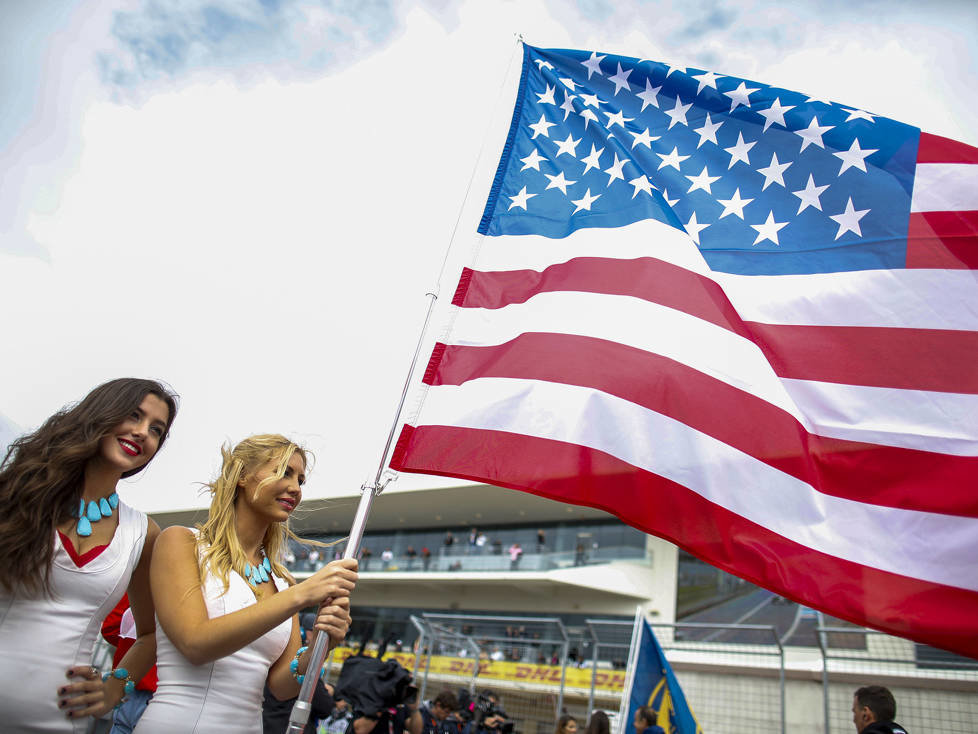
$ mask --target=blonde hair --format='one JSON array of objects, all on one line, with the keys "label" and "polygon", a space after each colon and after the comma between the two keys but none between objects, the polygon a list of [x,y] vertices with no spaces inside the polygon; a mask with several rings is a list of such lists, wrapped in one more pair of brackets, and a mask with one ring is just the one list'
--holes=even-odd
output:
[{"label": "blonde hair", "polygon": [[[220,476],[206,486],[213,496],[207,521],[197,525],[200,573],[202,584],[208,570],[223,582],[225,594],[229,587],[229,575],[232,570],[244,575],[245,567],[250,564],[238,538],[235,527],[235,503],[242,479],[266,464],[274,461],[274,472],[260,482],[257,489],[282,478],[293,455],[299,453],[304,463],[308,465],[309,452],[283,436],[276,434],[262,434],[246,438],[231,449],[226,444],[221,450],[223,460]],[[293,533],[287,521],[270,523],[263,539],[264,551],[270,562],[273,573],[293,584],[295,581],[283,563],[289,537],[301,543],[319,544],[314,541],[303,540]]]}]

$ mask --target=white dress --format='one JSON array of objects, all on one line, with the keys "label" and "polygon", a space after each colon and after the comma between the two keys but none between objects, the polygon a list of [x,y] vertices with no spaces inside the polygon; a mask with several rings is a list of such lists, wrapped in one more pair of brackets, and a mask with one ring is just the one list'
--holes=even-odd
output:
[{"label": "white dress", "polygon": [[[238,734],[261,734],[263,689],[270,667],[284,652],[291,636],[292,619],[288,618],[254,642],[230,655],[203,665],[192,665],[176,648],[157,621],[157,654],[158,688],[135,729],[135,734],[171,734],[175,732],[234,732]],[[230,584],[227,592],[223,594],[223,583],[208,572],[204,587],[205,601],[209,618],[215,618],[258,603],[249,585],[239,574],[232,571],[229,575]],[[277,589],[282,592],[288,585],[285,580],[272,576]]]},{"label": "white dress", "polygon": [[51,579],[52,596],[35,598],[7,594],[0,589],[0,728],[4,732],[70,732],[81,734],[87,731],[92,718],[68,719],[58,707],[57,688],[80,679],[69,680],[65,674],[69,667],[91,665],[94,645],[104,619],[126,591],[144,545],[147,528],[147,515],[119,502],[119,524],[107,548],[83,566],[77,567],[56,533]]}]

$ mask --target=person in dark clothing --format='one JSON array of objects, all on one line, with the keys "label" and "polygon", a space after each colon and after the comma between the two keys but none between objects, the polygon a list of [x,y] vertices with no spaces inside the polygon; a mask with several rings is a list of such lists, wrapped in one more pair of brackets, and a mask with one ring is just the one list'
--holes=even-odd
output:
[{"label": "person in dark clothing", "polygon": [[853,720],[856,730],[859,734],[907,734],[906,730],[894,721],[896,713],[896,702],[891,692],[883,686],[867,686],[856,689],[853,700]]},{"label": "person in dark clothing", "polygon": [[443,690],[432,700],[430,708],[422,705],[419,709],[423,724],[423,734],[459,734],[460,729],[459,722],[455,714],[459,707],[459,703],[457,698],[451,690]]},{"label": "person in dark clothing", "polygon": [[652,708],[648,706],[642,706],[637,709],[634,716],[633,723],[636,734],[665,734],[665,730],[656,724],[657,712]]},{"label": "person in dark clothing", "polygon": [[[283,734],[287,731],[289,720],[296,698],[280,701],[271,693],[266,683],[262,708],[263,734]],[[332,695],[332,686],[324,685],[320,679],[317,683],[312,700],[309,719],[304,730],[304,734],[315,734],[318,720],[328,717],[334,709],[334,703]]]}]

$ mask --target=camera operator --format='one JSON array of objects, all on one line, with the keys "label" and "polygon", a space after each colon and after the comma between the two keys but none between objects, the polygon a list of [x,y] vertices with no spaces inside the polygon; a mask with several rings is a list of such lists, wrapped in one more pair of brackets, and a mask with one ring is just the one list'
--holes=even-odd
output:
[{"label": "camera operator", "polygon": [[514,727],[513,722],[509,720],[507,714],[500,704],[498,696],[492,690],[485,690],[467,707],[471,718],[462,730],[462,734],[512,734]]},{"label": "camera operator", "polygon": [[459,701],[451,690],[443,690],[431,701],[430,706],[420,706],[420,712],[423,723],[423,734],[461,734],[462,724],[455,712],[459,709]]}]

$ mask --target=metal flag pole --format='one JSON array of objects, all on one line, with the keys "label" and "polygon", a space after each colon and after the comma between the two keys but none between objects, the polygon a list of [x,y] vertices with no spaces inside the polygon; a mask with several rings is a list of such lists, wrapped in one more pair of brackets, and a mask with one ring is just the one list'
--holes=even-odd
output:
[{"label": "metal flag pole", "polygon": [[[373,482],[364,484],[361,488],[361,496],[348,539],[343,558],[350,559],[357,557],[368,517],[375,497],[380,494],[393,477],[381,481],[391,447],[395,436],[417,362],[438,296],[441,279],[454,243],[458,227],[492,126],[490,121],[477,157],[441,267],[434,292],[427,293],[429,304],[423,325],[405,381],[391,428]],[[302,734],[310,717],[312,700],[319,675],[327,654],[328,636],[317,632],[311,650],[306,673],[297,699],[290,715],[287,734]],[[523,41],[522,36],[517,36],[517,42],[511,54],[500,90],[501,95],[512,64],[515,51]]]}]

